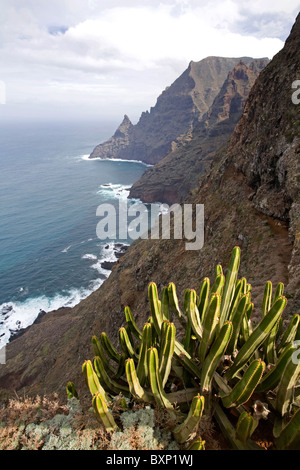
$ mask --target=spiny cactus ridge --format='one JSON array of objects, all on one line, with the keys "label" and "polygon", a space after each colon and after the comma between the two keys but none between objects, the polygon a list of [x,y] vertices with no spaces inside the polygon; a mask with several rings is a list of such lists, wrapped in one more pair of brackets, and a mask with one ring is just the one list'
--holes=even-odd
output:
[{"label": "spiny cactus ridge", "polygon": [[[109,407],[112,397],[120,394],[128,399],[164,409],[170,416],[175,440],[190,449],[205,450],[205,443],[201,438],[198,431],[203,416],[213,417],[233,449],[254,449],[258,447],[250,438],[259,426],[260,419],[267,419],[273,428],[276,444],[280,449],[300,447],[300,401],[297,394],[300,374],[300,361],[297,357],[297,342],[300,338],[300,315],[294,315],[284,330],[282,317],[287,301],[283,294],[284,286],[279,282],[272,295],[273,287],[270,281],[266,282],[261,309],[261,321],[255,324],[251,317],[254,306],[251,300],[251,286],[245,278],[238,279],[240,263],[240,247],[234,247],[225,277],[221,264],[216,267],[213,283],[205,277],[197,293],[195,289],[185,289],[182,306],[180,306],[174,282],[163,288],[160,300],[156,283],[151,282],[148,288],[150,315],[142,328],[138,327],[129,307],[125,308],[125,325],[119,329],[119,351],[104,332],[100,334],[100,340],[94,335],[92,342],[95,355],[94,362],[87,361],[82,365],[86,383],[93,397],[93,406],[97,417],[108,431],[116,431],[118,427]],[[67,390],[71,397],[76,393],[74,385],[69,384]],[[259,403],[265,412],[258,414]],[[231,418],[237,416],[235,425]],[[181,342],[176,336],[180,332]]]}]

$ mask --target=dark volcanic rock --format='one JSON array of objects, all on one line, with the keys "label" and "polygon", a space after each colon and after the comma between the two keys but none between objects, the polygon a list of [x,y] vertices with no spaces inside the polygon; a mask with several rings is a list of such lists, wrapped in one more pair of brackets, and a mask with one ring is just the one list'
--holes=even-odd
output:
[{"label": "dark volcanic rock", "polygon": [[129,197],[138,198],[145,202],[150,203],[159,201],[170,204],[183,201],[190,191],[197,186],[199,178],[207,169],[214,157],[214,152],[230,138],[237,122],[241,115],[250,90],[260,72],[268,63],[268,59],[256,59],[248,65],[241,61],[230,71],[224,83],[209,109],[199,122],[195,124],[191,137],[171,152],[155,166],[147,170],[138,181],[133,184]]},{"label": "dark volcanic rock", "polygon": [[[191,62],[181,76],[158,97],[156,105],[142,114],[137,124],[132,126],[128,118],[121,125],[112,138],[96,147],[89,158],[117,158],[142,161],[149,164],[156,164],[172,150],[192,131],[194,124],[207,112],[221,88],[228,74],[240,59],[234,58],[209,57],[198,62]],[[248,65],[253,59],[245,57],[244,62]]]},{"label": "dark volcanic rock", "polygon": [[90,156],[90,158],[116,158],[119,152],[125,149],[129,144],[129,138],[130,132],[133,126],[130,120],[126,114],[123,120],[113,136],[109,140],[98,146],[94,150]]}]

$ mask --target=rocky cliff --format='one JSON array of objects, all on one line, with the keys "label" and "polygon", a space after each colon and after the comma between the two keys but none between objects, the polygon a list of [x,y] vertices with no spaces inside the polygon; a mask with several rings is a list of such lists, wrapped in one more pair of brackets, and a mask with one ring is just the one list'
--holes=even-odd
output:
[{"label": "rocky cliff", "polygon": [[[198,62],[191,62],[181,76],[158,97],[156,105],[148,111],[143,113],[136,125],[127,127],[126,138],[120,141],[118,132],[106,142],[99,144],[91,153],[90,158],[115,158],[139,160],[149,164],[155,164],[165,156],[191,132],[195,123],[207,112],[221,88],[228,74],[240,59],[233,58],[209,57]],[[245,57],[241,59],[247,64],[251,63],[251,58]]]},{"label": "rocky cliff", "polygon": [[68,380],[74,381],[82,399],[86,394],[90,400],[82,376],[81,367],[84,360],[92,357],[91,336],[106,331],[112,339],[116,339],[119,327],[124,323],[124,306],[129,305],[140,326],[148,319],[147,289],[149,281],[156,281],[159,290],[170,281],[175,282],[181,300],[185,288],[194,288],[198,291],[203,276],[213,277],[216,263],[227,265],[232,248],[236,245],[241,246],[242,256],[240,274],[246,277],[253,287],[254,316],[260,316],[261,299],[265,282],[270,279],[275,285],[279,280],[285,283],[285,293],[288,299],[287,314],[299,312],[300,301],[299,270],[299,196],[300,192],[299,157],[300,153],[299,108],[291,100],[291,83],[300,77],[300,16],[299,16],[284,47],[265,68],[255,83],[230,142],[215,152],[212,164],[207,174],[201,177],[198,185],[184,202],[205,204],[205,242],[201,251],[185,251],[185,240],[138,240],[132,245],[114,268],[111,275],[99,289],[73,309],[62,309],[45,315],[23,335],[7,346],[7,366],[0,366],[0,387],[6,391],[16,390],[20,393],[41,394],[55,391],[65,396],[65,385]]},{"label": "rocky cliff", "polygon": [[94,151],[93,158],[116,158],[115,156],[129,145],[130,133],[133,127],[131,121],[126,114],[122,122],[112,137],[104,143],[96,148]]},{"label": "rocky cliff", "polygon": [[222,145],[229,140],[236,124],[242,113],[248,95],[260,72],[268,63],[268,59],[257,59],[246,65],[241,59],[228,74],[219,92],[208,110],[199,121],[195,123],[192,132],[181,144],[177,143],[171,152],[152,168],[146,171],[143,175],[131,188],[130,197],[137,198],[149,203],[158,201],[170,204],[183,201],[190,191],[197,186],[199,178],[206,170],[211,163],[215,151]]}]

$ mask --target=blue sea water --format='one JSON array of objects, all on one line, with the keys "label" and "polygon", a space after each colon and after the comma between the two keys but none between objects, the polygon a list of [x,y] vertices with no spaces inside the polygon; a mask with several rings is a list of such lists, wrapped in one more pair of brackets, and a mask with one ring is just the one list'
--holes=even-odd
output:
[{"label": "blue sea water", "polygon": [[[130,186],[145,172],[145,165],[135,162],[88,160],[87,157],[98,143],[107,139],[116,127],[116,123],[58,123],[41,122],[37,123],[8,123],[0,125],[0,253],[0,347],[8,342],[12,332],[31,325],[41,311],[50,311],[63,306],[73,306],[100,286],[111,272],[101,266],[101,262],[115,260],[115,243],[97,239],[96,228],[97,224],[96,209],[102,203],[118,204],[120,198],[127,198]],[[126,244],[130,243],[130,239],[121,241]]]}]

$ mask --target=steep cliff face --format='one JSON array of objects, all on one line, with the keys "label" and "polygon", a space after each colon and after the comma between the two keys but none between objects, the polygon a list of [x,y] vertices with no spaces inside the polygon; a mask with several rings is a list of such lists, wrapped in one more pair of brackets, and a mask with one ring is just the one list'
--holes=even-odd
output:
[{"label": "steep cliff face", "polygon": [[158,201],[170,204],[183,201],[190,191],[197,186],[199,178],[211,163],[215,151],[222,145],[229,140],[236,124],[242,113],[248,94],[261,70],[268,64],[268,59],[256,59],[247,66],[241,59],[229,73],[224,83],[212,104],[199,122],[195,123],[190,136],[186,138],[183,143],[174,145],[174,149],[156,165],[152,168],[146,171],[143,175],[131,188],[130,197],[139,198],[145,202],[149,203]]},{"label": "steep cliff face", "polygon": [[[188,67],[179,78],[158,97],[156,105],[142,114],[137,124],[130,127],[126,142],[122,142],[121,147],[114,136],[107,141],[97,146],[91,154],[89,158],[117,158],[139,160],[149,164],[156,164],[165,156],[188,134],[192,131],[194,125],[208,110],[216,96],[219,92],[228,74],[239,60],[234,58],[209,57],[198,62],[191,62]],[[248,64],[252,59],[245,57],[244,62]]]},{"label": "steep cliff face", "polygon": [[300,77],[300,14],[299,14],[283,51],[279,52],[261,74],[259,79],[251,91],[242,116],[231,139],[228,152],[235,170],[242,173],[248,185],[252,190],[250,198],[254,207],[260,212],[273,219],[278,219],[282,225],[287,225],[289,229],[289,236],[293,246],[291,259],[287,261],[289,276],[288,288],[293,294],[294,305],[300,308],[300,104],[293,103],[292,96],[294,90],[291,85]]},{"label": "steep cliff face", "polygon": [[102,158],[104,159],[109,158],[113,158],[120,152],[126,148],[129,144],[130,132],[133,126],[130,120],[126,114],[123,120],[113,136],[108,140],[100,146],[97,146],[93,152],[90,157],[93,158]]},{"label": "steep cliff face", "polygon": [[242,254],[240,275],[246,277],[253,287],[252,296],[255,306],[254,315],[259,317],[263,290],[266,281],[270,280],[275,284],[280,281],[285,282],[288,307],[286,314],[299,313],[300,299],[299,290],[299,193],[299,105],[294,105],[291,100],[291,83],[300,77],[300,15],[283,49],[266,67],[257,80],[245,106],[243,114],[230,141],[215,153],[212,165],[207,174],[201,177],[198,186],[184,202],[205,204],[205,242],[201,251],[185,251],[185,240],[139,240],[132,245],[114,268],[111,275],[99,289],[73,309],[64,309],[46,314],[24,334],[7,346],[7,366],[0,366],[0,388],[10,391],[16,390],[31,394],[57,392],[65,396],[65,385],[68,380],[74,381],[82,398],[86,395],[90,398],[83,380],[81,369],[83,361],[93,356],[91,336],[106,331],[114,341],[117,337],[119,328],[124,322],[124,306],[129,305],[140,327],[147,319],[149,314],[147,291],[149,281],[156,281],[160,293],[163,286],[171,281],[176,283],[180,301],[186,288],[194,288],[198,291],[204,275],[213,278],[215,265],[220,262],[226,268],[233,246],[240,245]]}]

